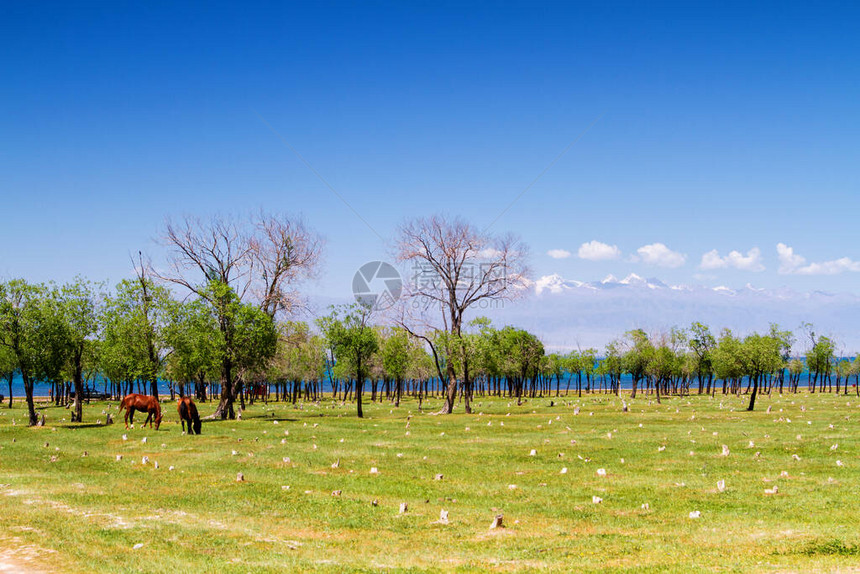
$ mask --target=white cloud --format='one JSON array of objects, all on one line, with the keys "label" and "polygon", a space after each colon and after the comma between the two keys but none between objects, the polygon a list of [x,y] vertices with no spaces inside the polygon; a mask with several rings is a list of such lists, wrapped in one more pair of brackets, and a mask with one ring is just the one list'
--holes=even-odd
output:
[{"label": "white cloud", "polygon": [[684,265],[686,259],[686,255],[671,250],[665,245],[661,243],[656,243],[643,246],[637,250],[638,256],[634,256],[633,260],[663,267],[676,268]]},{"label": "white cloud", "polygon": [[619,258],[621,254],[620,249],[616,246],[603,243],[596,240],[589,241],[591,242],[584,243],[580,246],[577,253],[580,258],[593,261],[598,261],[611,260]]},{"label": "white cloud", "polygon": [[777,252],[780,263],[779,273],[791,273],[796,269],[800,268],[805,262],[805,258],[798,255],[794,255],[792,248],[782,243],[777,243]]},{"label": "white cloud", "polygon": [[777,243],[777,252],[780,263],[779,273],[784,274],[817,275],[832,275],[841,273],[847,271],[860,272],[860,263],[846,257],[824,262],[815,262],[807,264],[806,259],[802,256],[795,254],[793,248],[782,243]]},{"label": "white cloud", "polygon": [[766,269],[761,262],[761,252],[759,248],[755,247],[748,251],[746,255],[734,250],[724,257],[720,256],[718,251],[715,249],[704,254],[701,261],[700,268],[704,270],[709,270],[726,268],[730,267],[741,270],[758,272]]},{"label": "white cloud", "polygon": [[571,256],[571,252],[563,249],[553,249],[546,252],[550,257],[556,259],[563,259],[567,258]]}]

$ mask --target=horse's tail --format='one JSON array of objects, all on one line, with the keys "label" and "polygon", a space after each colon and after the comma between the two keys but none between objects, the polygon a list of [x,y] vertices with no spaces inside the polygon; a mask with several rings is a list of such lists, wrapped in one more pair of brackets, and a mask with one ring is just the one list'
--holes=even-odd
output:
[{"label": "horse's tail", "polygon": [[123,409],[128,407],[127,403],[126,402],[127,396],[121,399],[120,404],[118,410],[118,414],[122,412]]},{"label": "horse's tail", "polygon": [[193,423],[193,429],[196,434],[201,434],[202,426],[202,422],[195,404],[190,400],[188,404],[190,417]]}]

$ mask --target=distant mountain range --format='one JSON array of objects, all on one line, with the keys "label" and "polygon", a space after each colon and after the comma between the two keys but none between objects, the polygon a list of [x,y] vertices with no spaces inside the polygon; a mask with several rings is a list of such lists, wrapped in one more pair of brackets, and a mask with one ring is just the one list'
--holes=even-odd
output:
[{"label": "distant mountain range", "polygon": [[621,280],[611,275],[600,281],[587,282],[569,279],[554,274],[541,277],[529,285],[533,292],[526,300],[507,304],[501,309],[486,312],[495,322],[515,324],[538,334],[550,348],[602,347],[611,340],[634,328],[641,328],[649,332],[667,331],[673,326],[688,327],[693,320],[708,324],[716,334],[725,326],[740,334],[767,330],[772,322],[797,332],[801,322],[814,323],[817,332],[833,336],[846,351],[860,350],[860,297],[854,294],[817,291],[802,293],[788,288],[760,289],[749,284],[737,289],[724,286],[712,287],[697,285],[669,285],[656,278],[644,278],[633,273]]}]

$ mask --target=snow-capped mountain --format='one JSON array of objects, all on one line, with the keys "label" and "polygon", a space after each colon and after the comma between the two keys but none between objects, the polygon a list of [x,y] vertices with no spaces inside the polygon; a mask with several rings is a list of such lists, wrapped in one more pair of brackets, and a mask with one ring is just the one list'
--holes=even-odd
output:
[{"label": "snow-capped mountain", "polygon": [[802,322],[812,322],[819,333],[832,335],[847,350],[860,350],[860,297],[850,293],[798,292],[788,288],[764,289],[748,284],[742,287],[691,285],[669,285],[656,278],[644,278],[633,273],[622,279],[610,275],[599,281],[589,282],[564,278],[557,274],[542,277],[531,283],[532,296],[522,301],[507,303],[500,309],[481,313],[489,316],[497,323],[518,325],[539,335],[549,347],[595,346],[599,348],[630,329],[642,328],[649,332],[665,331],[674,326],[687,327],[695,320],[708,324],[716,334],[725,327],[742,334],[754,331],[766,331],[772,322],[784,328],[797,330]]}]

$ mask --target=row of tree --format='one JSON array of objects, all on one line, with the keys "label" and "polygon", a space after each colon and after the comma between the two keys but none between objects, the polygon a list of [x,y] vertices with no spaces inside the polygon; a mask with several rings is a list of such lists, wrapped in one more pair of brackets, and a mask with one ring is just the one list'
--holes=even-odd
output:
[{"label": "row of tree", "polygon": [[860,376],[860,358],[836,360],[834,342],[804,326],[810,345],[804,361],[792,354],[795,336],[773,325],[767,334],[754,333],[740,339],[727,328],[717,337],[702,323],[652,336],[637,329],[608,344],[602,353],[595,349],[547,354],[537,336],[512,326],[496,329],[486,317],[473,320],[457,336],[445,330],[425,331],[417,337],[404,327],[369,324],[373,311],[359,305],[335,307],[312,325],[301,321],[276,321],[258,306],[242,302],[231,289],[213,279],[198,299],[176,300],[166,288],[143,275],[121,282],[111,294],[104,294],[102,286],[82,279],[60,286],[34,285],[18,279],[0,284],[0,372],[9,382],[11,404],[13,374],[21,373],[32,421],[36,417],[31,392],[35,381],[53,382],[58,402],[64,388],[74,388],[73,420],[81,420],[84,385],[102,377],[118,395],[141,390],[157,396],[159,381],[166,381],[184,395],[187,391],[205,402],[212,382],[221,382],[222,367],[227,359],[236,375],[236,397],[244,403],[246,392],[253,401],[260,391],[266,400],[274,388],[275,400],[319,399],[326,379],[333,396],[355,401],[361,417],[365,383],[371,383],[370,400],[387,399],[398,405],[404,393],[423,399],[436,391],[448,372],[453,372],[467,413],[474,393],[505,395],[518,399],[547,395],[572,391],[620,393],[622,377],[628,375],[633,398],[640,391],[660,395],[697,393],[750,393],[750,410],[760,389],[797,392],[804,372],[809,391],[848,391],[849,378]]},{"label": "row of tree", "polygon": [[[836,358],[833,339],[816,335],[809,323],[802,326],[810,347],[804,356],[794,355],[795,335],[772,324],[767,334],[753,333],[740,338],[727,328],[715,335],[702,323],[693,323],[689,328],[651,335],[638,328],[607,344],[601,354],[596,348],[546,354],[542,342],[535,335],[514,327],[494,328],[487,318],[474,319],[457,336],[441,329],[410,339],[406,328],[384,329],[367,325],[367,312],[357,306],[327,318],[320,324],[339,367],[334,373],[359,381],[358,410],[361,415],[360,389],[366,379],[384,381],[395,378],[398,401],[402,379],[423,381],[429,374],[444,382],[447,371],[458,374],[456,386],[468,413],[473,395],[506,395],[520,402],[527,397],[560,395],[563,381],[566,395],[575,383],[575,393],[602,392],[620,394],[623,379],[629,383],[632,398],[642,391],[654,395],[659,402],[662,395],[711,394],[749,394],[749,410],[753,410],[759,392],[798,392],[804,372],[809,392],[848,392],[851,377],[859,395],[860,358]],[[422,386],[410,386],[420,401]],[[430,355],[414,341],[424,339]]]},{"label": "row of tree", "polygon": [[167,265],[156,269],[140,254],[134,262],[135,278],[123,281],[107,294],[104,285],[80,279],[61,286],[30,283],[19,279],[0,283],[0,374],[9,380],[11,406],[12,377],[22,376],[31,425],[37,423],[32,391],[37,380],[53,383],[56,400],[74,393],[74,420],[80,421],[85,384],[103,378],[118,395],[138,390],[158,395],[158,381],[166,381],[182,395],[188,389],[204,401],[215,387],[219,393],[215,417],[235,418],[234,402],[268,397],[273,388],[276,400],[319,399],[326,378],[334,396],[356,401],[360,417],[365,384],[370,381],[371,400],[391,400],[397,405],[405,392],[422,399],[438,391],[444,395],[442,412],[453,412],[458,395],[468,413],[475,393],[505,395],[518,399],[561,392],[562,380],[582,391],[620,392],[622,375],[630,377],[634,397],[639,390],[657,395],[715,392],[721,380],[723,392],[750,392],[750,410],[760,390],[798,390],[801,375],[807,368],[809,390],[842,389],[847,392],[848,377],[857,379],[860,363],[834,359],[834,342],[802,326],[809,340],[805,363],[794,356],[794,335],[775,326],[766,333],[738,337],[726,329],[717,336],[701,323],[655,336],[634,329],[604,348],[548,355],[537,336],[513,327],[496,328],[485,317],[468,321],[467,313],[481,303],[519,298],[528,292],[527,250],[515,237],[491,235],[460,220],[437,216],[413,220],[400,228],[396,248],[397,260],[417,270],[397,304],[384,312],[363,296],[361,305],[336,307],[312,324],[294,320],[303,303],[297,285],[317,272],[323,242],[299,220],[262,213],[246,219],[218,218],[205,222],[190,218],[164,226]]}]

